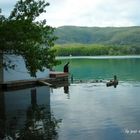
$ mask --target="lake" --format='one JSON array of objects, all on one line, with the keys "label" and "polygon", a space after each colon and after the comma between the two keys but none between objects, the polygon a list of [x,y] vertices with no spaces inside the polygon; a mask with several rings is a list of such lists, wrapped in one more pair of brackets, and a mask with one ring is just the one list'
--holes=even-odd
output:
[{"label": "lake", "polygon": [[65,57],[63,58],[60,57],[62,64],[57,67],[56,66],[56,70],[61,71],[63,71],[63,65],[64,67],[65,63],[70,62],[69,69],[70,67],[70,74],[73,75],[74,79],[80,80],[88,80],[103,79],[105,80],[112,79],[113,75],[117,75],[120,81],[140,81],[140,73],[139,75],[140,67],[140,57],[136,56],[123,57],[107,57],[103,56],[105,57],[77,57],[79,58],[73,57],[69,57],[67,60]]},{"label": "lake", "polygon": [[[1,92],[0,97],[1,103],[0,120],[0,130],[8,136],[13,138],[20,134],[19,130],[22,130],[25,139],[25,135],[32,138],[42,139],[75,140],[114,140],[112,139],[121,140],[136,140],[140,139],[140,73],[139,75],[140,67],[140,57],[126,57],[128,58],[120,57],[108,57],[104,58],[104,57],[73,58],[69,57],[70,58],[58,58],[62,60],[62,64],[54,69],[59,71],[63,71],[63,67],[69,60],[70,75],[73,76],[73,82],[68,86],[53,89],[45,86],[32,88],[23,90],[13,91]],[[113,86],[106,88],[106,81],[111,80],[115,74],[120,82],[115,89]],[[34,131],[36,135],[32,135]]]}]

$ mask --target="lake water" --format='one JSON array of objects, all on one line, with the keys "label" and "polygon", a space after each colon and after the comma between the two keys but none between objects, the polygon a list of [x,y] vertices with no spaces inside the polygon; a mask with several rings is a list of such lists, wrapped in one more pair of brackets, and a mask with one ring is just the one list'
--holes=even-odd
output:
[{"label": "lake water", "polygon": [[[39,126],[42,130],[41,133],[37,133],[36,137],[41,135],[46,135],[40,138],[43,139],[74,140],[140,140],[140,73],[139,75],[140,67],[140,57],[131,58],[129,57],[125,59],[123,58],[73,58],[75,59],[69,58],[62,59],[62,64],[54,69],[61,71],[63,70],[63,67],[69,60],[70,64],[70,73],[73,77],[74,81],[68,86],[52,89],[48,87],[37,87],[23,90],[13,91],[1,92],[0,97],[1,103],[0,120],[0,132],[2,132],[9,136],[14,137],[15,133],[19,133],[18,130],[24,130],[24,134],[31,136],[32,132],[33,126],[36,126],[35,132],[38,132]],[[106,81],[112,79],[114,75],[117,75],[119,83],[115,89],[112,85],[111,87],[106,87]],[[38,124],[42,124],[49,127],[42,127]],[[59,128],[56,127],[58,124]],[[49,133],[48,135],[44,134]]]},{"label": "lake water", "polygon": [[70,74],[73,75],[74,79],[77,80],[88,80],[103,79],[105,80],[112,79],[113,75],[117,75],[120,81],[140,81],[140,73],[139,75],[140,67],[140,57],[137,56],[137,58],[133,56],[129,57],[90,57],[81,57],[75,58],[74,56],[73,60],[71,57],[67,59],[62,58],[61,60],[62,64],[57,67],[56,66],[56,70],[61,71],[63,71],[63,66],[68,62],[70,62],[69,69],[70,67]]},{"label": "lake water", "polygon": [[[63,88],[53,89],[53,93],[51,97],[52,108],[56,116],[63,119],[59,131],[59,139],[62,140],[114,140],[112,139],[121,140],[136,140],[140,139],[140,71],[140,58],[128,58],[124,59],[123,57],[111,58],[96,58],[86,58],[62,59],[62,65],[56,68],[58,70],[63,70],[62,66],[69,61],[70,63],[70,72],[74,78],[74,82],[69,88],[68,94],[65,93]],[[106,87],[104,81],[112,79],[113,75],[117,75],[119,80],[119,84],[116,88],[112,87]],[[99,82],[91,82],[98,80]],[[80,81],[78,85],[76,81]],[[100,78],[102,81],[104,82],[100,82]]]}]

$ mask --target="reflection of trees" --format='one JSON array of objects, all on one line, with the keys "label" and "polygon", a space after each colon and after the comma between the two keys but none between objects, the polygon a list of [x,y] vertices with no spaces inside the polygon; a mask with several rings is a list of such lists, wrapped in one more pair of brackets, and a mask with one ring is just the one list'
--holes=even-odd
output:
[{"label": "reflection of trees", "polygon": [[37,104],[36,89],[32,89],[34,90],[31,90],[31,106],[27,108],[26,119],[25,126],[19,133],[19,139],[22,140],[32,140],[30,139],[37,140],[52,140],[57,139],[57,133],[56,129],[58,126],[58,122],[59,124],[60,120],[56,120],[54,116],[51,114],[50,109],[50,105],[49,107],[44,105],[39,105]]},{"label": "reflection of trees", "polygon": [[[8,115],[7,117],[5,111],[4,94],[1,94],[0,96],[1,102],[0,115],[1,113],[0,120],[0,139],[3,139],[4,137],[7,139],[12,137],[13,139],[14,140],[55,140],[58,138],[58,134],[57,131],[58,125],[61,121],[62,120],[57,120],[51,112],[50,109],[50,105],[38,105],[37,102],[36,93],[36,89],[32,89],[34,90],[31,90],[31,105],[27,108],[26,113],[26,119],[24,123],[24,127],[18,126],[20,122],[18,116],[11,117],[13,118],[8,118]],[[3,104],[2,102],[3,99]],[[24,121],[23,119],[22,121]],[[4,98],[1,98],[2,97]],[[5,119],[6,118],[8,119]]]},{"label": "reflection of trees", "polygon": [[34,106],[30,106],[27,111],[27,119],[25,123],[25,127],[19,132],[19,139],[22,140],[27,140],[31,139],[36,140],[52,140],[57,139],[57,132],[56,128],[58,127],[58,122],[59,124],[60,120],[56,120],[56,118],[49,112],[47,112],[46,108],[44,106],[40,106],[36,105]]},{"label": "reflection of trees", "polygon": [[67,94],[68,99],[70,99],[69,88],[69,86],[67,85],[65,86],[64,87],[64,93]]}]

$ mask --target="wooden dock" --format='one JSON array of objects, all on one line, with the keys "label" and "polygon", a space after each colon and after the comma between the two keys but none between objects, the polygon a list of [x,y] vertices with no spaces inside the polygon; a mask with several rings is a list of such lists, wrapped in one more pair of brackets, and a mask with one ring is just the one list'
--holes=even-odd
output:
[{"label": "wooden dock", "polygon": [[44,86],[56,87],[64,84],[64,85],[69,83],[68,78],[69,73],[68,75],[68,73],[60,72],[50,72],[50,76],[45,78],[39,78],[28,80],[20,80],[12,81],[8,81],[1,83],[0,84],[0,90],[15,90],[27,88],[32,87],[46,85]]}]

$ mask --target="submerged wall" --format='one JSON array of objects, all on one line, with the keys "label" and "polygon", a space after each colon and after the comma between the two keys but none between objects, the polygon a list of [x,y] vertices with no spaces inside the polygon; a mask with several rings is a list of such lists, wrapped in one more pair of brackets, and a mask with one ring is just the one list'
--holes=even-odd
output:
[{"label": "submerged wall", "polygon": [[[35,77],[31,77],[26,68],[25,65],[23,58],[20,56],[10,55],[12,56],[8,56],[10,59],[11,60],[15,63],[13,64],[16,64],[16,68],[13,70],[9,69],[8,71],[4,70],[4,75],[3,73],[4,77],[4,81],[20,80],[32,79]],[[37,78],[44,78],[49,76],[49,69],[44,70],[46,71],[40,72],[41,71],[37,72]]]}]

